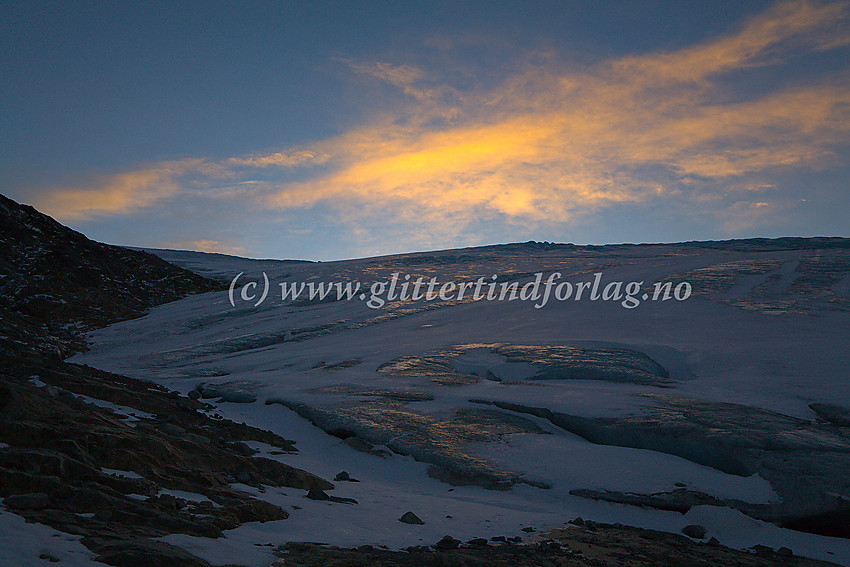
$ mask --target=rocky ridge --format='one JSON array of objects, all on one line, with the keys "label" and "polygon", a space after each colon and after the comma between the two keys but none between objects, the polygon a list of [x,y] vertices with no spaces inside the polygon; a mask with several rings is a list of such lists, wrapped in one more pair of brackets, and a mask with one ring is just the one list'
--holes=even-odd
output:
[{"label": "rocky ridge", "polygon": [[150,307],[191,294],[223,289],[223,285],[172,265],[152,255],[92,241],[33,209],[0,196],[0,425],[0,495],[7,510],[79,537],[98,559],[112,565],[202,565],[206,562],[152,538],[175,533],[215,538],[245,522],[279,520],[288,517],[285,510],[230,487],[234,484],[295,488],[307,492],[333,489],[333,485],[320,477],[257,455],[244,441],[259,441],[278,448],[281,454],[296,451],[294,442],[263,430],[221,419],[209,404],[150,383],[64,362],[62,358],[86,347],[80,332],[143,314]]}]

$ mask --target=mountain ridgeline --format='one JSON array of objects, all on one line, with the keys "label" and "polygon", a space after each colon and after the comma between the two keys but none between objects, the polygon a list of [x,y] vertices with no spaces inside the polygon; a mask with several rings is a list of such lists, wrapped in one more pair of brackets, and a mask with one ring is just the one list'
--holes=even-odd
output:
[{"label": "mountain ridgeline", "polygon": [[34,209],[0,195],[0,333],[0,349],[7,352],[36,354],[63,357],[84,347],[75,331],[85,330],[106,325],[120,320],[137,317],[153,306],[182,298],[187,295],[223,289],[225,285],[173,265],[151,254],[93,241]]}]

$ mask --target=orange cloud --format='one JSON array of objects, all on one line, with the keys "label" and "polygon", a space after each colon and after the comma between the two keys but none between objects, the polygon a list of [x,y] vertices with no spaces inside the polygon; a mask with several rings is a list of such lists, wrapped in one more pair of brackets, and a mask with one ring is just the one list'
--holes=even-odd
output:
[{"label": "orange cloud", "polygon": [[[847,109],[850,101],[846,80],[801,86],[736,102],[715,102],[719,88],[713,81],[718,74],[777,61],[786,50],[804,47],[816,50],[848,43],[847,27],[834,23],[847,17],[845,5],[798,2],[781,4],[747,24],[739,33],[675,52],[626,57],[580,73],[567,74],[535,69],[508,81],[499,90],[468,99],[457,120],[430,128],[419,127],[442,111],[431,104],[418,104],[405,109],[406,128],[397,121],[368,126],[315,145],[329,156],[330,171],[303,183],[283,183],[267,201],[280,208],[306,207],[324,201],[358,203],[358,207],[407,210],[411,219],[439,221],[450,216],[453,222],[489,213],[538,220],[563,220],[577,212],[612,203],[643,201],[659,194],[657,181],[640,172],[641,168],[660,167],[677,177],[722,180],[780,166],[816,165],[830,158],[832,145],[846,143],[850,122]],[[409,91],[424,75],[421,71],[377,65],[368,67],[370,73]]]},{"label": "orange cloud", "polygon": [[[729,35],[675,51],[622,57],[579,72],[539,67],[528,68],[491,91],[460,95],[448,86],[439,86],[426,70],[383,62],[346,62],[354,71],[392,84],[410,97],[410,103],[358,128],[308,146],[219,161],[199,160],[159,164],[137,171],[114,176],[89,190],[59,189],[48,194],[42,204],[62,218],[126,212],[152,204],[194,183],[210,188],[208,195],[244,195],[263,206],[294,210],[324,203],[336,207],[342,219],[378,215],[412,223],[424,235],[455,232],[472,220],[490,217],[516,222],[532,221],[557,222],[613,204],[638,203],[671,195],[688,199],[687,188],[713,181],[743,187],[740,177],[762,172],[769,183],[772,168],[827,165],[836,146],[846,146],[850,129],[850,90],[847,77],[831,77],[820,82],[768,88],[763,92],[734,91],[720,80],[729,72],[781,63],[790,54],[821,51],[850,43],[846,4],[781,3]],[[734,205],[738,218],[771,208]],[[693,191],[693,201],[710,201],[710,196]],[[299,171],[299,181],[288,181],[286,171]]]},{"label": "orange cloud", "polygon": [[158,163],[138,170],[101,177],[93,181],[90,188],[54,188],[36,197],[34,204],[38,209],[60,220],[81,220],[100,215],[125,214],[151,205],[182,190],[176,179],[192,171],[202,171],[204,167],[204,160],[190,159],[179,161]]},{"label": "orange cloud", "polygon": [[821,4],[813,2],[799,1],[779,3],[765,13],[753,19],[738,33],[703,44],[668,53],[623,58],[613,62],[612,68],[630,81],[675,83],[704,81],[715,75],[749,66],[762,65],[776,61],[784,52],[795,47],[804,47],[810,49],[829,49],[850,43],[850,35],[846,27],[847,5],[843,3]]}]

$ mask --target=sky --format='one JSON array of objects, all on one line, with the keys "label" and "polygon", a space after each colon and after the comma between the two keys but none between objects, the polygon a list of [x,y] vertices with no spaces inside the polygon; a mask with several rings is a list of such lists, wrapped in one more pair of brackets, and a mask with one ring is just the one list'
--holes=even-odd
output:
[{"label": "sky", "polygon": [[850,236],[850,4],[843,2],[596,2],[592,1],[480,2],[36,2],[3,2],[0,14],[0,193],[31,205],[95,240],[122,245],[200,250],[254,257],[329,260],[532,240],[588,244],[659,242],[778,236]]}]

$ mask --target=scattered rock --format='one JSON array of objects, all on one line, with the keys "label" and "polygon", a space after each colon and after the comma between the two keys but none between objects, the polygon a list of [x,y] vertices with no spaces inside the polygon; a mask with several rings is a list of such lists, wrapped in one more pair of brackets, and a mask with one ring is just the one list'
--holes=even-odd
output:
[{"label": "scattered rock", "polygon": [[343,440],[343,443],[358,451],[368,453],[372,451],[374,447],[374,445],[356,436],[353,436]]},{"label": "scattered rock", "polygon": [[696,542],[680,534],[673,534],[620,525],[598,523],[598,531],[592,532],[570,527],[547,532],[537,544],[514,544],[515,538],[507,545],[488,545],[486,540],[477,538],[455,547],[456,539],[446,546],[412,546],[403,551],[392,551],[374,546],[363,546],[348,549],[325,545],[287,544],[276,551],[278,561],[274,565],[304,567],[321,565],[336,566],[405,567],[419,566],[496,567],[538,566],[558,567],[577,566],[593,567],[614,566],[647,567],[707,565],[717,567],[835,567],[836,564],[796,557],[758,556],[754,553]]},{"label": "scattered rock", "polygon": [[787,547],[779,547],[781,548],[777,549],[776,554],[783,557],[789,557],[793,556],[793,553],[791,549]]},{"label": "scattered rock", "polygon": [[336,503],[351,504],[358,504],[358,501],[356,499],[343,497],[329,496],[329,501]]},{"label": "scattered rock", "polygon": [[262,500],[254,499],[250,499],[230,508],[229,509],[240,523],[251,522],[262,522],[286,519],[288,515],[285,511],[278,506]]},{"label": "scattered rock", "polygon": [[440,541],[436,543],[433,547],[439,550],[446,550],[457,549],[462,542],[446,534]]},{"label": "scattered rock", "polygon": [[410,546],[406,548],[406,551],[411,554],[429,553],[432,549],[427,546],[422,546],[418,545],[416,546]]},{"label": "scattered rock", "polygon": [[306,498],[313,500],[318,500],[322,501],[326,500],[330,500],[330,496],[326,494],[323,490],[316,488],[310,488],[307,494]]},{"label": "scattered rock", "polygon": [[398,521],[408,524],[422,525],[425,523],[421,519],[412,512],[408,511],[401,516]]},{"label": "scattered rock", "polygon": [[350,481],[351,479],[349,473],[345,471],[340,471],[342,472],[337,473],[334,478],[335,481]]}]

